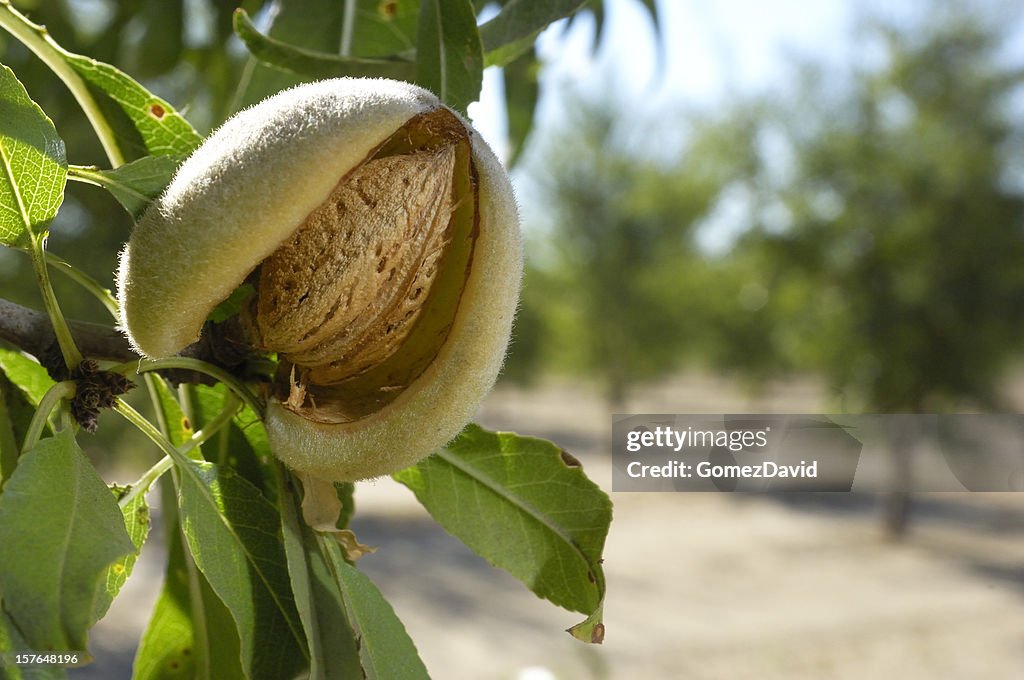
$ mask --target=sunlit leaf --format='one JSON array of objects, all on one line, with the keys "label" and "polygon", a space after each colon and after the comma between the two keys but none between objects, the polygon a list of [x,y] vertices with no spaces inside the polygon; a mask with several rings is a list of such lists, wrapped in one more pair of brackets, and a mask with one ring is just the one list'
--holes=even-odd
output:
[{"label": "sunlit leaf", "polygon": [[44,368],[35,360],[25,355],[15,351],[0,348],[0,368],[12,383],[18,387],[33,406],[37,405],[44,395],[55,383]]},{"label": "sunlit leaf", "polygon": [[536,35],[552,22],[570,15],[584,4],[586,0],[508,0],[498,14],[480,27],[480,33],[488,66],[502,66],[510,62],[531,46]]},{"label": "sunlit leaf", "polygon": [[13,474],[24,438],[35,410],[22,391],[9,381],[0,368],[0,485]]},{"label": "sunlit leaf", "polygon": [[111,65],[86,57],[62,51],[62,56],[88,84],[102,106],[126,160],[134,160],[147,155],[160,155],[183,156],[191,152],[202,140],[190,123],[167,102],[151,93],[130,77]]},{"label": "sunlit leaf", "polygon": [[[150,529],[150,511],[144,493],[139,493],[121,508],[126,530],[135,549],[113,563],[107,570],[104,586],[99,593],[95,602],[93,615],[94,621],[102,618],[130,575]],[[125,487],[115,487],[111,489],[116,500],[120,500],[127,491]]]},{"label": "sunlit leaf", "polygon": [[182,680],[186,678],[206,678],[210,680],[243,680],[245,676],[241,668],[240,647],[234,623],[227,609],[210,588],[203,576],[185,554],[178,525],[170,526],[167,566],[162,590],[134,659],[133,680]]},{"label": "sunlit leaf", "polygon": [[5,484],[0,500],[0,593],[8,612],[33,648],[43,650],[86,650],[87,630],[92,623],[94,602],[104,586],[103,578],[111,562],[134,550],[121,513],[111,493],[78,446],[70,430],[63,430],[53,437],[42,440],[21,458],[13,476]]},{"label": "sunlit leaf", "polygon": [[393,476],[412,490],[423,505],[443,527],[492,564],[508,571],[538,595],[567,609],[590,615],[599,609],[606,589],[600,558],[611,519],[611,503],[607,495],[584,475],[579,463],[553,443],[509,433],[493,433],[471,424],[449,445],[427,459]]},{"label": "sunlit leaf", "polygon": [[398,678],[413,680],[429,677],[413,642],[392,608],[369,578],[345,560],[337,543],[330,540],[323,540],[322,545],[325,550],[329,564],[342,595],[348,619],[360,641],[359,652],[363,669],[367,678],[383,680]]},{"label": "sunlit leaf", "polygon": [[[269,17],[268,37],[287,45],[300,45],[305,49],[327,54],[340,52],[346,7],[351,3],[335,0],[275,0],[274,11]],[[251,105],[285,88],[310,80],[313,76],[301,76],[261,64],[255,59],[250,65],[251,75],[239,83],[233,108],[238,109]]]},{"label": "sunlit leaf", "polygon": [[105,188],[121,204],[134,220],[138,220],[149,206],[150,202],[160,195],[169,183],[182,159],[179,155],[145,156],[110,170],[104,170],[93,167],[73,166],[70,170],[70,177],[77,179]]},{"label": "sunlit leaf", "polygon": [[285,43],[263,35],[257,31],[244,11],[240,9],[235,12],[233,21],[236,33],[256,59],[263,63],[304,77],[325,78],[349,76],[368,77],[380,77],[411,81],[415,75],[415,63],[403,58],[365,58],[344,56],[316,51]]},{"label": "sunlit leaf", "polygon": [[339,47],[340,52],[361,57],[402,56],[412,59],[415,55],[418,17],[420,0],[357,0],[354,4],[354,14],[351,22],[347,21],[348,17],[347,10],[351,5],[346,4],[346,8]]},{"label": "sunlit leaf", "polygon": [[10,69],[0,64],[0,244],[25,246],[31,234],[44,232],[62,203],[67,171],[64,143],[58,135],[52,123],[39,106],[30,99],[25,89]]},{"label": "sunlit leaf", "polygon": [[479,98],[482,81],[483,59],[481,42],[472,5],[468,0],[422,0],[420,7],[417,47],[416,83],[433,92],[447,105],[465,114],[467,106]]},{"label": "sunlit leaf", "polygon": [[[267,475],[261,459],[270,455],[262,422],[250,408],[245,407],[237,411],[230,424],[224,428],[211,440],[207,441],[203,448],[204,458],[209,461],[230,467],[255,487],[267,492]],[[193,415],[196,421],[194,425],[197,429],[204,427],[221,413],[225,407],[228,391],[224,384],[215,386],[197,385],[191,386]]]},{"label": "sunlit leaf", "polygon": [[[304,523],[298,510],[299,503],[293,482],[289,480],[285,483],[284,498],[281,505],[284,542],[292,588],[310,652],[310,680],[330,680],[334,678],[362,677],[362,673],[355,634],[348,622],[338,586],[320,550],[317,538],[311,528]],[[323,540],[334,540],[329,535]]]},{"label": "sunlit leaf", "polygon": [[0,349],[0,485],[13,473],[26,434],[37,404],[45,393],[54,383],[42,366],[27,356],[11,350]]},{"label": "sunlit leaf", "polygon": [[239,634],[243,667],[250,678],[274,678],[289,677],[307,661],[302,630],[291,591],[286,560],[280,540],[280,518],[275,509],[255,487],[231,470],[217,465],[178,458],[176,462],[180,477],[179,505],[183,529],[194,559],[213,589],[231,612]]},{"label": "sunlit leaf", "polygon": [[533,121],[539,95],[538,73],[540,66],[532,46],[529,50],[504,67],[504,85],[510,147],[507,163],[510,167],[518,160],[525,146],[526,140],[533,126]]},{"label": "sunlit leaf", "polygon": [[[0,6],[8,30],[47,63],[69,88],[100,137],[109,156],[115,165],[149,155],[185,155],[200,143],[201,138],[188,122],[165,101],[155,96],[133,79],[113,66],[66,50],[58,44],[44,27],[34,24],[4,1]],[[57,67],[59,63],[66,64],[69,68]]]},{"label": "sunlit leaf", "polygon": [[602,644],[604,639],[605,631],[605,627],[603,623],[603,601],[588,618],[581,622],[573,626],[567,630],[572,636],[581,641],[590,644]]}]

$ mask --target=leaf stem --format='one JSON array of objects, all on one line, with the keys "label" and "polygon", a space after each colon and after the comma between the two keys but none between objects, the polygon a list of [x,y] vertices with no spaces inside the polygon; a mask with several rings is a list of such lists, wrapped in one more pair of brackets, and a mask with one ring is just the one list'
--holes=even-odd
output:
[{"label": "leaf stem", "polygon": [[169,437],[169,426],[167,422],[166,415],[163,410],[161,400],[159,395],[156,381],[163,379],[155,374],[145,374],[143,377],[146,384],[148,395],[155,413],[155,417],[159,430],[164,436]]},{"label": "leaf stem", "polygon": [[180,455],[184,459],[184,454],[179,452],[177,448],[154,426],[142,415],[121,398],[117,398],[113,410],[121,415],[151,440],[167,456],[171,458],[175,463]]},{"label": "leaf stem", "polygon": [[55,270],[60,272],[78,284],[96,298],[109,312],[114,319],[118,320],[118,305],[111,291],[100,284],[97,280],[86,274],[58,256],[46,250],[45,255],[47,264]]},{"label": "leaf stem", "polygon": [[51,413],[62,399],[74,397],[77,388],[75,383],[71,381],[62,381],[51,386],[41,399],[38,406],[29,424],[21,450],[22,455],[32,449],[39,441]]},{"label": "leaf stem", "polygon": [[[229,393],[224,409],[204,427],[192,435],[190,439],[176,448],[183,455],[206,442],[232,420],[242,402],[234,395]],[[140,493],[146,493],[152,484],[174,465],[174,460],[169,453],[150,468],[133,484],[127,494],[119,500],[119,506],[124,507],[135,497]],[[154,428],[160,435],[162,441],[171,442]]]},{"label": "leaf stem", "polygon": [[30,234],[30,254],[37,281],[43,298],[45,308],[49,317],[63,357],[69,371],[73,371],[81,362],[83,358],[75,342],[65,318],[61,311],[49,278],[45,252],[45,245],[46,235]]},{"label": "leaf stem", "polygon": [[[130,185],[102,172],[95,166],[85,166],[69,164],[68,169],[68,179],[104,189],[116,197],[118,193],[125,194],[142,204],[147,204],[151,201],[152,197],[145,194]],[[133,213],[133,219],[138,218]]]},{"label": "leaf stem", "polygon": [[72,164],[68,163],[68,179],[90,185],[103,188],[107,188],[111,183],[106,182],[106,176],[101,173],[100,168],[94,165],[89,166]]},{"label": "leaf stem", "polygon": [[354,31],[356,8],[354,0],[345,0],[344,13],[341,37],[339,47],[339,54],[344,57],[350,56],[351,52],[351,45]]},{"label": "leaf stem", "polygon": [[125,161],[110,125],[84,81],[64,57],[71,55],[54,41],[44,26],[35,24],[11,6],[9,0],[0,0],[0,28],[4,29],[40,58],[67,86],[90,122],[100,141],[113,167],[121,166]]},{"label": "leaf stem", "polygon": [[195,371],[209,376],[223,383],[262,419],[264,411],[264,407],[260,399],[239,379],[227,371],[213,364],[198,359],[187,357],[176,356],[160,359],[143,359],[116,365],[108,370],[127,375],[133,372],[141,374],[149,371],[169,369],[182,369]]}]

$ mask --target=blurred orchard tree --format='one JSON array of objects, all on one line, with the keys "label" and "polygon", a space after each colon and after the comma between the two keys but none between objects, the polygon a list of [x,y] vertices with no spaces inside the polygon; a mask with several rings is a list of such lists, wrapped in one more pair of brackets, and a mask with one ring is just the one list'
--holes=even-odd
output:
[{"label": "blurred orchard tree", "polygon": [[[601,377],[611,397],[622,397],[624,386],[658,375],[692,355],[757,382],[792,370],[824,374],[844,409],[895,412],[949,409],[968,402],[978,408],[1000,408],[1000,378],[1017,353],[1024,315],[1024,182],[1022,178],[1021,67],[1006,63],[1004,31],[995,20],[949,11],[901,28],[873,21],[858,34],[857,51],[878,56],[851,70],[794,62],[790,88],[743,98],[710,114],[675,116],[684,141],[667,164],[623,133],[645,128],[634,112],[612,102],[573,101],[573,121],[540,152],[536,178],[552,210],[527,284],[525,303],[541,325],[563,335],[552,347],[562,348],[565,366]],[[743,205],[738,241],[724,253],[702,252],[695,237],[723,202]],[[567,143],[576,153],[560,153]]]},{"label": "blurred orchard tree", "polygon": [[[1011,59],[1009,23],[972,4],[956,4],[899,25],[864,18],[853,42],[859,59],[852,68],[792,61],[788,86],[740,98],[703,116],[677,115],[672,122],[684,137],[673,162],[656,162],[651,149],[624,139],[624,131],[649,129],[635,112],[611,101],[574,102],[575,117],[541,154],[539,181],[552,210],[524,291],[526,332],[542,329],[557,341],[526,340],[526,356],[600,379],[610,399],[618,403],[637,382],[664,374],[693,356],[754,386],[791,372],[821,374],[843,410],[886,413],[1007,408],[1002,394],[1008,369],[1018,357],[1024,320],[1024,130],[1021,98],[1024,67]],[[725,253],[701,252],[696,238],[727,202],[740,207],[737,241]],[[895,495],[887,522],[898,532],[906,518],[906,495]],[[576,154],[560,154],[568,140]]]},{"label": "blurred orchard tree", "polygon": [[[1001,394],[1007,369],[1018,356],[1024,315],[1024,192],[1019,162],[1022,149],[1020,98],[1024,68],[1007,64],[1000,52],[1007,39],[996,22],[961,14],[941,14],[912,29],[876,24],[869,35],[886,57],[880,67],[860,71],[846,90],[838,93],[832,76],[821,70],[805,69],[794,104],[777,102],[768,129],[779,136],[793,163],[770,200],[784,216],[781,228],[760,228],[745,246],[754,249],[793,285],[803,284],[804,306],[781,333],[793,361],[820,370],[840,397],[844,410],[889,413],[941,412],[958,409],[1007,410]],[[910,478],[909,451],[914,433],[897,432],[893,441],[894,489],[908,488]],[[885,525],[897,536],[906,530],[910,496],[898,490],[885,499]]]},{"label": "blurred orchard tree", "polygon": [[1018,355],[1024,316],[1024,188],[1018,164],[1022,146],[1019,100],[1024,71],[999,60],[1000,34],[967,16],[907,29],[877,25],[871,36],[885,51],[884,66],[857,73],[848,90],[837,93],[833,76],[818,69],[804,70],[799,95],[789,103],[778,101],[764,127],[792,160],[782,176],[762,183],[776,187],[768,200],[783,217],[778,225],[760,224],[743,248],[758,250],[789,278],[806,282],[807,300],[801,315],[814,320],[797,325],[806,341],[790,345],[825,374],[848,408],[884,412],[932,412],[969,404],[981,409],[1003,409],[999,391],[1008,362]]},{"label": "blurred orchard tree", "polygon": [[[715,276],[696,242],[697,227],[717,201],[738,167],[751,160],[749,135],[735,126],[726,133],[720,120],[685,119],[693,134],[668,162],[653,158],[652,150],[630,137],[645,126],[632,119],[619,104],[590,100],[577,92],[571,99],[569,120],[530,166],[530,177],[550,210],[544,225],[539,224],[524,287],[524,327],[520,328],[509,366],[514,378],[522,374],[531,361],[594,377],[612,407],[621,406],[637,383],[668,374],[699,353],[711,308],[718,302],[708,286]],[[546,333],[547,342],[539,342],[531,333]]]}]

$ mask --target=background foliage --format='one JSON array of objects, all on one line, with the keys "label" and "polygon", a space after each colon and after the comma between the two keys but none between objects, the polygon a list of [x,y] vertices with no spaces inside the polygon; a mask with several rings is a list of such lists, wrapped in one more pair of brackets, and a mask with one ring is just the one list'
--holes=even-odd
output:
[{"label": "background foliage", "polygon": [[[613,99],[580,94],[569,98],[575,108],[559,132],[548,135],[527,163],[524,181],[548,201],[550,217],[535,226],[523,317],[508,376],[523,380],[537,370],[592,376],[615,403],[640,383],[678,369],[701,367],[730,372],[752,386],[789,374],[821,375],[831,388],[837,408],[873,412],[922,411],[963,408],[1000,409],[1005,374],[1019,355],[1024,287],[1022,260],[1021,99],[1022,67],[1006,56],[1007,28],[996,19],[958,5],[911,25],[894,25],[864,17],[854,44],[875,57],[845,71],[791,58],[786,88],[742,96],[710,112],[690,108],[652,121]],[[733,238],[712,248],[706,236],[722,228],[725,212]]]}]

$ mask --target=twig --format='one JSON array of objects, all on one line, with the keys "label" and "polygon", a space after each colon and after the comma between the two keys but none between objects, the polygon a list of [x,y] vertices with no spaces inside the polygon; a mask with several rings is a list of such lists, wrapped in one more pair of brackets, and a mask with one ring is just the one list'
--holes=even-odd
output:
[{"label": "twig", "polygon": [[[52,324],[45,313],[0,299],[0,338],[37,357],[44,366],[57,346]],[[110,326],[78,321],[69,321],[68,325],[76,345],[86,357],[123,362],[138,358],[125,337],[118,331]]]},{"label": "twig", "polygon": [[[37,358],[56,380],[66,379],[67,371],[49,317],[44,313],[0,298],[0,340],[5,340]],[[198,359],[228,371],[240,365],[247,357],[247,345],[237,338],[236,325],[229,323],[209,324],[199,341],[185,348],[179,353],[179,357]],[[142,358],[131,347],[126,337],[114,327],[100,324],[69,320],[68,325],[76,345],[85,357],[122,363],[135,362]],[[193,370],[172,369],[168,368],[158,371],[175,382],[212,383],[212,379]],[[195,368],[186,364],[183,368]]]}]

